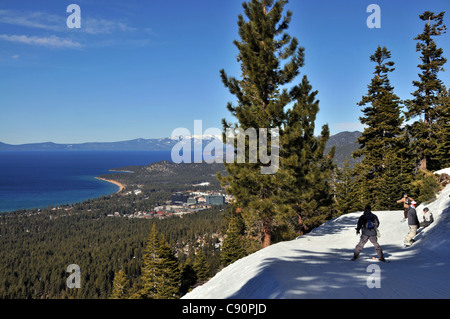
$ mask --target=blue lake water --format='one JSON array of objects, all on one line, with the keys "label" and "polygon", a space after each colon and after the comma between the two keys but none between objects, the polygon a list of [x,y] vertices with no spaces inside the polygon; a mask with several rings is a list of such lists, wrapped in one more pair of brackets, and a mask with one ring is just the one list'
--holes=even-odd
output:
[{"label": "blue lake water", "polygon": [[110,183],[95,179],[96,176],[109,173],[111,169],[132,165],[144,165],[163,160],[171,160],[170,151],[89,151],[67,152],[27,152],[0,152],[0,212],[11,211],[22,209],[42,208],[70,203],[74,203],[111,194],[119,190],[118,186]]}]

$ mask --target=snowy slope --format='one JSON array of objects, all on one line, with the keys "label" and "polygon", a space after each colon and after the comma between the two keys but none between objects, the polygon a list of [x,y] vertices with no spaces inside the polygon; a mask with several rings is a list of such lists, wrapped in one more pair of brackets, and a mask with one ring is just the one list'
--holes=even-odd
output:
[{"label": "snowy slope", "polygon": [[[310,233],[297,239],[272,245],[235,262],[222,270],[208,282],[183,297],[184,299],[209,298],[213,299],[234,298],[252,298],[256,299],[279,298],[450,298],[450,184],[438,196],[435,201],[426,205],[434,215],[435,221],[430,227],[420,229],[413,246],[405,249],[403,243],[408,230],[408,224],[402,221],[403,211],[385,211],[373,212],[379,217],[381,236],[379,240],[384,252],[390,263],[374,262],[366,258],[377,254],[369,241],[361,253],[361,258],[356,261],[350,261],[355,246],[360,239],[355,232],[356,224],[361,212],[351,213],[327,222]],[[380,267],[381,288],[368,288],[367,283],[368,277],[373,277],[373,270],[367,269],[373,263]],[[419,220],[422,221],[423,203],[417,209]]]}]

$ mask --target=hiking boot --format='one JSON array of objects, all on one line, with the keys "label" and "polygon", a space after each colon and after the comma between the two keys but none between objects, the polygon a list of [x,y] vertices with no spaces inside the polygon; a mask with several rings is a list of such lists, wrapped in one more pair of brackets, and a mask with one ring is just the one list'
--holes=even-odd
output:
[{"label": "hiking boot", "polygon": [[359,257],[360,256],[355,254],[351,260],[353,260],[353,261],[359,258]]}]

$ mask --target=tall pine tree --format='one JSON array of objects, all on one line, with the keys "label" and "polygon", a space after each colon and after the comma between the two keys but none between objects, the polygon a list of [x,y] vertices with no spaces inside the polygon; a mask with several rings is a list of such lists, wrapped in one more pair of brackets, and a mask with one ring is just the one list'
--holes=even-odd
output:
[{"label": "tall pine tree", "polygon": [[294,212],[298,222],[296,226],[298,234],[302,234],[319,225],[331,216],[333,199],[329,183],[334,169],[333,160],[335,147],[325,156],[324,152],[329,136],[328,126],[324,124],[320,137],[314,136],[316,116],[319,110],[319,102],[316,98],[318,91],[312,91],[312,87],[305,74],[300,84],[291,90],[291,95],[295,102],[292,108],[287,111],[286,120],[281,139],[281,162],[292,180],[291,189],[285,193],[289,209]]},{"label": "tall pine tree", "polygon": [[[221,69],[222,82],[238,100],[238,106],[233,106],[230,102],[227,108],[238,121],[234,126],[223,120],[224,130],[234,127],[245,131],[254,129],[260,142],[267,137],[260,135],[260,128],[265,129],[280,128],[284,119],[284,108],[291,101],[287,90],[280,91],[282,86],[292,81],[298,74],[298,70],[303,64],[303,48],[299,47],[297,39],[288,35],[285,31],[288,27],[292,14],[289,10],[283,18],[283,10],[287,0],[274,1],[270,0],[253,0],[242,4],[247,20],[240,14],[238,18],[240,41],[233,41],[239,51],[238,60],[241,64],[241,80],[229,76]],[[278,171],[274,174],[261,174],[260,167],[264,165],[258,156],[257,163],[250,163],[249,142],[246,138],[245,151],[245,163],[226,163],[227,176],[219,176],[223,184],[227,184],[227,191],[235,197],[237,206],[241,209],[249,236],[257,238],[263,247],[271,245],[276,216],[281,214],[280,202],[283,182],[281,178],[282,172]],[[267,139],[271,140],[272,136],[268,134]],[[268,148],[272,148],[269,141]]]},{"label": "tall pine tree", "polygon": [[143,256],[144,262],[144,266],[142,270],[142,289],[138,292],[139,298],[150,299],[173,299],[179,297],[180,281],[180,272],[177,260],[165,239],[156,229],[155,223],[153,224]]},{"label": "tall pine tree", "polygon": [[373,78],[368,86],[368,92],[357,105],[363,106],[363,115],[360,119],[361,123],[367,125],[362,134],[358,139],[360,146],[358,150],[353,153],[354,158],[364,156],[363,160],[357,165],[361,174],[358,181],[359,186],[358,190],[366,194],[368,198],[366,200],[371,203],[374,208],[381,209],[386,208],[383,203],[386,196],[393,198],[399,194],[402,188],[401,184],[394,187],[388,192],[395,192],[395,194],[386,194],[387,188],[383,187],[386,183],[391,184],[393,175],[401,173],[392,170],[397,167],[392,162],[394,157],[388,154],[399,154],[396,156],[406,158],[406,154],[400,153],[403,134],[401,127],[403,120],[400,114],[400,98],[394,94],[394,89],[391,85],[388,76],[390,72],[394,71],[394,62],[390,60],[391,56],[390,52],[384,47],[379,46],[376,51],[369,59],[376,64]]},{"label": "tall pine tree", "polygon": [[437,154],[436,154],[440,169],[441,168],[446,168],[450,167],[450,88],[448,89],[444,87],[442,91],[438,97],[437,109],[438,122],[437,120],[438,128],[438,143]]},{"label": "tall pine tree", "polygon": [[[321,196],[328,198],[327,184],[324,180],[328,173],[319,171],[330,166],[330,156],[323,158],[324,145],[329,135],[328,129],[324,128],[322,137],[317,139],[313,135],[313,123],[318,109],[315,105],[315,93],[311,93],[311,87],[305,77],[301,84],[292,88],[290,92],[283,86],[293,82],[304,62],[304,49],[300,47],[297,40],[286,33],[292,14],[289,10],[283,18],[283,10],[288,1],[254,0],[242,4],[247,20],[240,14],[238,21],[240,40],[234,42],[239,51],[238,60],[241,64],[241,79],[230,77],[222,69],[221,74],[224,84],[237,99],[238,105],[228,104],[227,108],[239,122],[233,125],[224,120],[224,139],[228,128],[238,128],[246,132],[253,129],[258,133],[263,129],[277,129],[276,137],[280,142],[279,166],[274,174],[261,174],[260,167],[265,165],[259,156],[256,163],[250,163],[249,138],[245,142],[246,163],[226,163],[227,176],[219,176],[223,185],[227,185],[227,191],[233,196],[245,222],[247,237],[258,239],[262,247],[270,245],[275,234],[292,222],[292,216],[312,218],[322,212],[326,201]],[[295,196],[299,194],[298,188],[300,180],[310,180],[308,185],[317,184],[316,192],[308,188],[308,194],[294,200]],[[298,101],[290,112],[286,112],[287,104]],[[274,136],[269,131],[267,149],[271,149],[271,141]],[[291,146],[296,139],[302,141],[301,146]],[[303,165],[312,169],[307,178]],[[258,141],[264,140],[267,136],[258,134]],[[313,166],[308,162],[319,158]],[[235,138],[234,147],[238,146]],[[295,159],[301,162],[294,163]]]},{"label": "tall pine tree", "polygon": [[436,108],[439,94],[443,89],[442,81],[438,77],[438,72],[443,71],[443,67],[447,60],[443,56],[443,52],[442,48],[438,48],[436,43],[433,38],[442,35],[446,30],[446,26],[443,24],[444,12],[438,14],[428,11],[419,16],[421,20],[425,21],[424,31],[415,38],[418,42],[416,46],[416,51],[421,52],[421,63],[417,67],[422,71],[419,74],[419,81],[413,81],[413,85],[418,89],[412,93],[413,99],[406,101],[407,109],[406,116],[408,120],[412,118],[419,118],[411,126],[410,131],[412,138],[412,148],[416,156],[416,165],[419,170],[433,170],[438,168],[439,163],[436,159],[437,155],[438,141],[438,128],[437,124],[438,116]]},{"label": "tall pine tree", "polygon": [[114,277],[112,293],[111,294],[110,299],[120,299],[127,298],[128,294],[129,286],[130,286],[129,281],[126,276],[125,272],[122,269],[117,272],[116,272]]}]

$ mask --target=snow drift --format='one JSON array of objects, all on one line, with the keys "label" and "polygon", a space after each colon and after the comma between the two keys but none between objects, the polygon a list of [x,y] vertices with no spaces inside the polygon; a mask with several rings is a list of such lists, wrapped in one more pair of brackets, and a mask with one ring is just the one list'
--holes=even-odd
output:
[{"label": "snow drift", "polygon": [[[369,241],[357,261],[350,261],[355,247],[359,240],[355,230],[358,219],[362,212],[350,213],[329,221],[308,234],[291,241],[277,243],[239,260],[225,268],[208,282],[185,295],[184,299],[204,299],[245,298],[260,299],[289,298],[450,298],[450,184],[431,203],[423,203],[417,207],[418,219],[422,221],[423,207],[428,207],[436,221],[427,228],[420,228],[414,244],[408,248],[404,248],[404,240],[408,232],[407,222],[401,222],[403,218],[403,211],[380,211],[374,212],[379,218],[381,235],[379,242],[389,263],[369,260],[369,256],[376,256],[374,248]],[[368,278],[374,274],[373,268],[369,266],[375,264],[379,266],[380,288],[368,288]],[[450,173],[450,168],[435,173]]]}]

